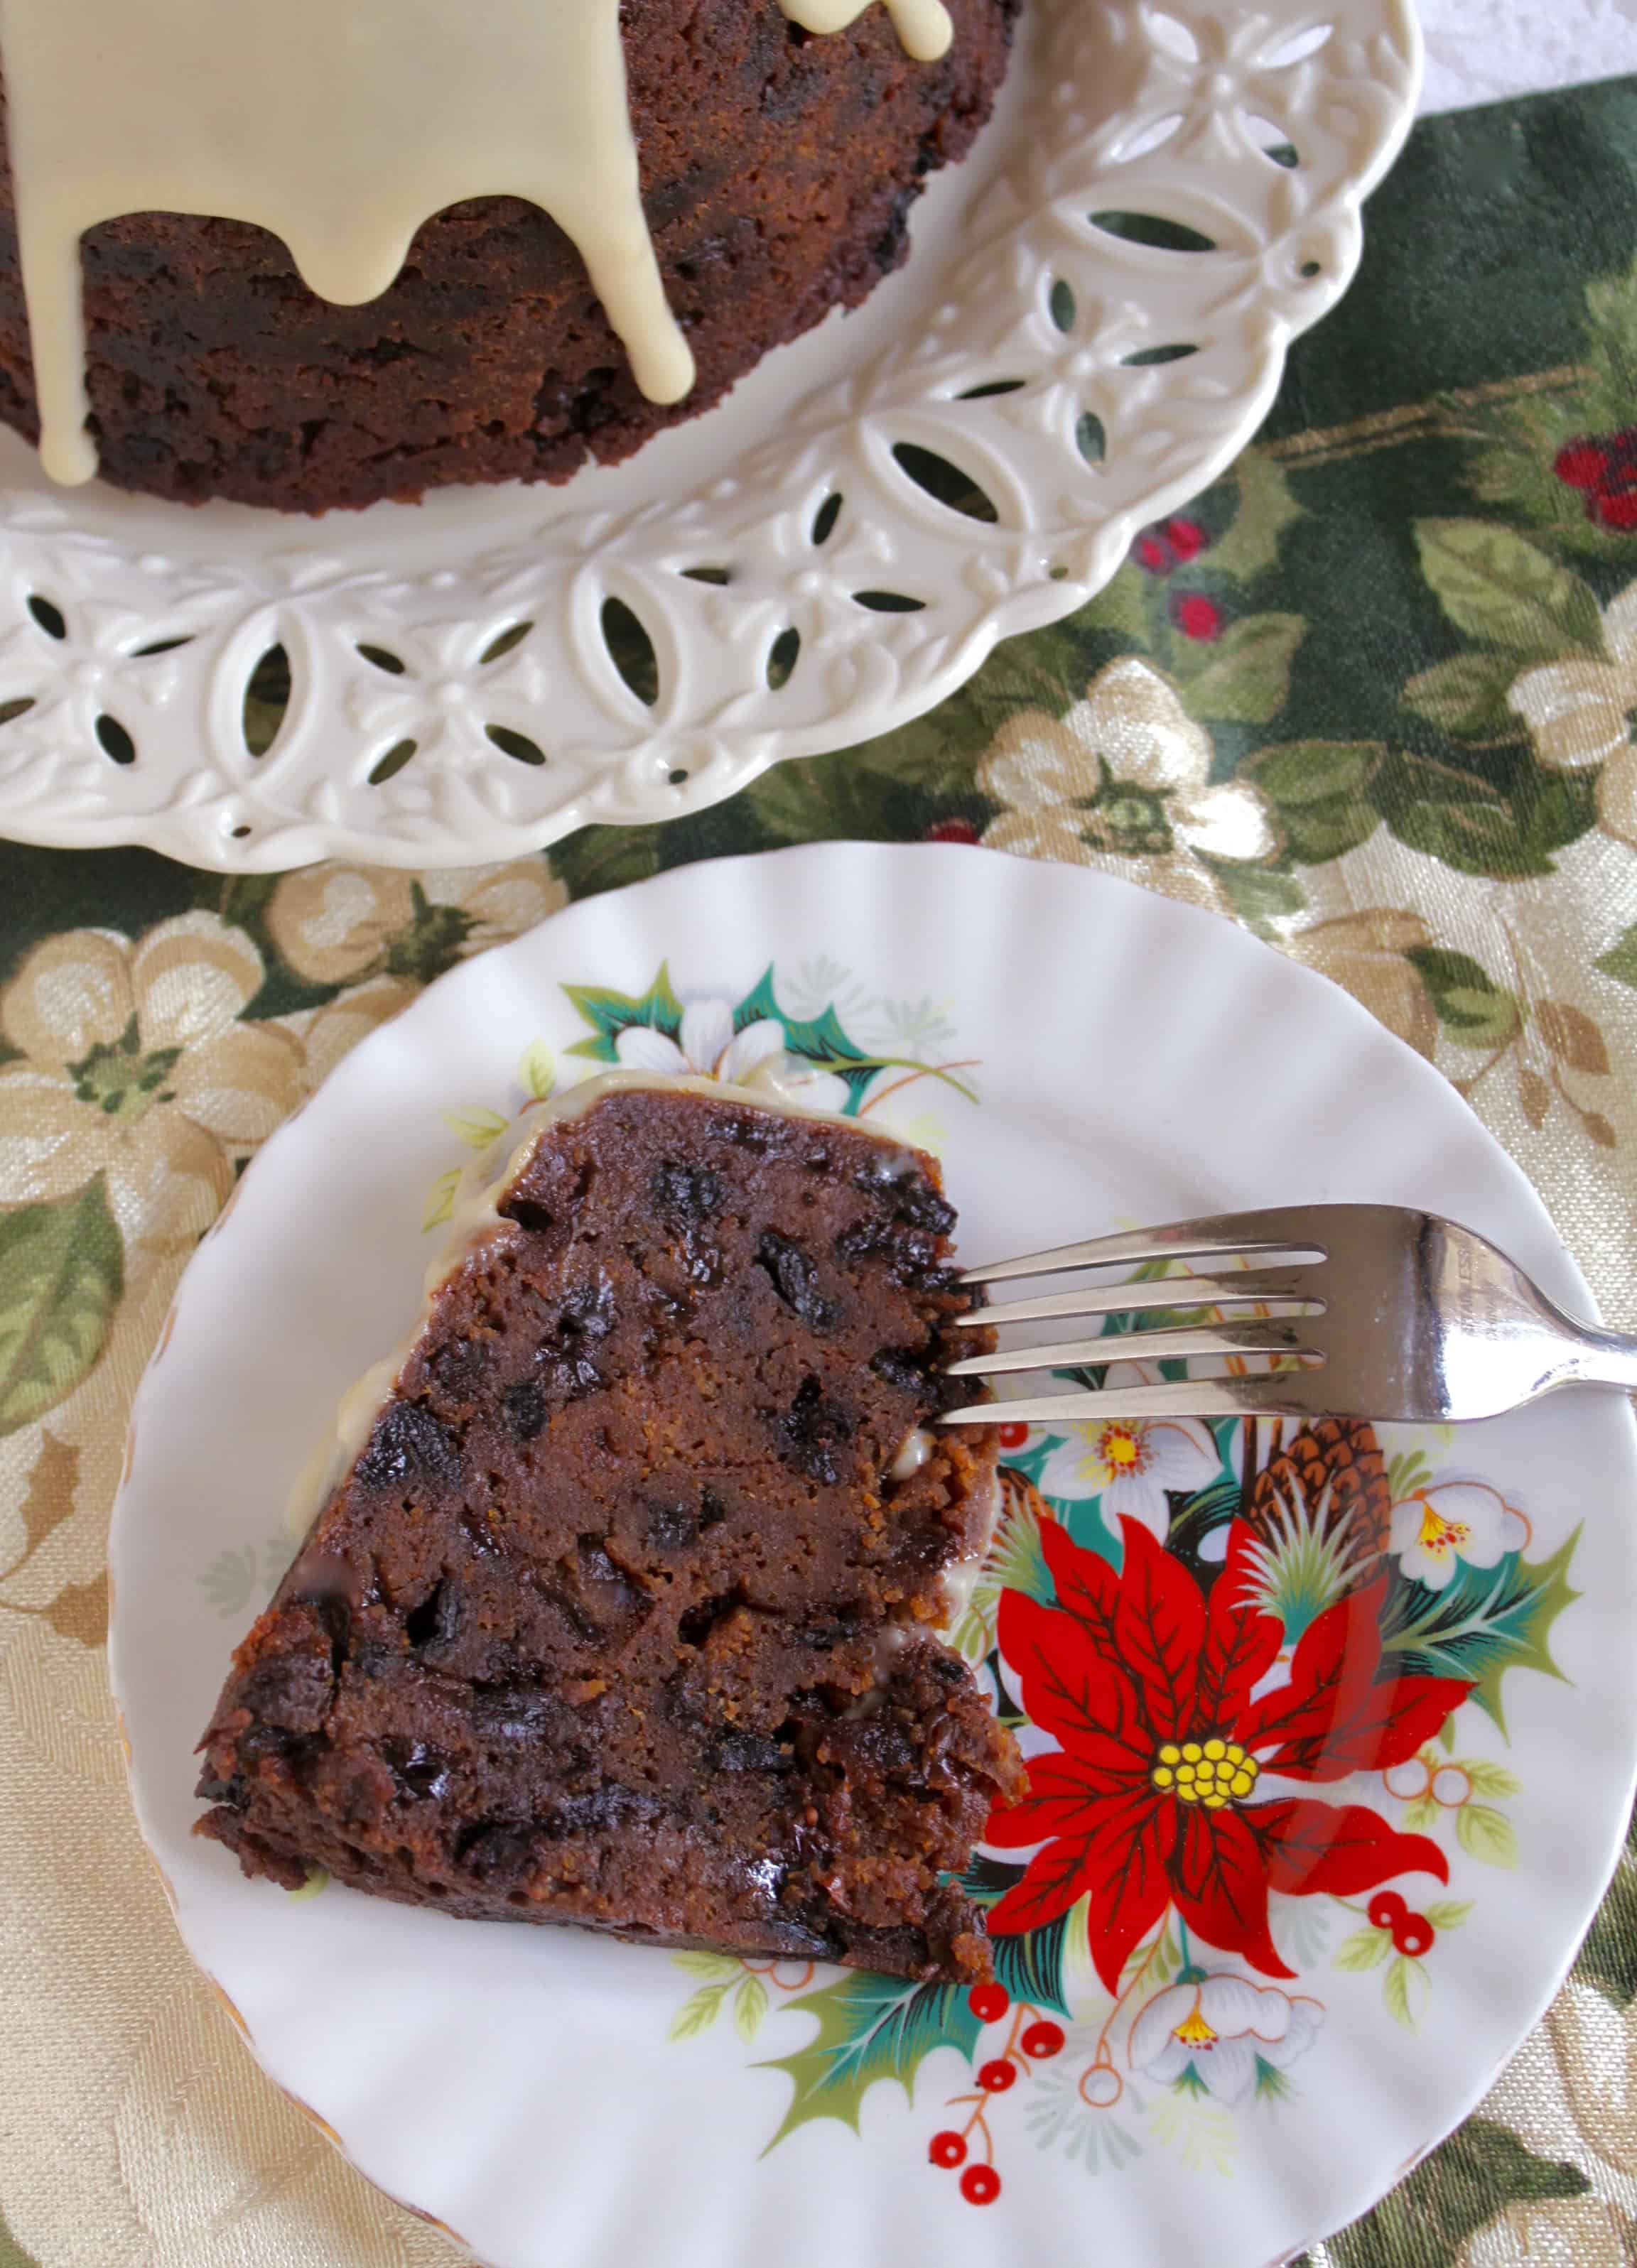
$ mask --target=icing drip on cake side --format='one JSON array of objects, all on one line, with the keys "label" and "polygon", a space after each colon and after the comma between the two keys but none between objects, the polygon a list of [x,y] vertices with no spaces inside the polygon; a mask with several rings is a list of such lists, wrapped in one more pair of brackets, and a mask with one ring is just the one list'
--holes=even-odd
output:
[{"label": "icing drip on cake side", "polygon": [[[307,287],[336,305],[363,304],[394,284],[420,225],[447,206],[483,195],[516,195],[544,209],[574,243],[645,396],[660,404],[680,401],[694,385],[694,358],[667,305],[642,205],[616,0],[485,0],[481,10],[451,10],[444,0],[0,0],[0,35],[22,273],[39,407],[41,463],[53,480],[77,484],[98,469],[88,415],[80,246],[84,231],[125,214],[158,211],[218,217],[263,227],[282,239]],[[950,43],[942,0],[885,0],[908,54],[934,60]],[[789,18],[817,33],[844,29],[872,0],[778,0]]]},{"label": "icing drip on cake side", "polygon": [[[883,0],[905,53],[918,62],[935,62],[947,53],[953,39],[953,25],[942,0]],[[828,34],[850,26],[872,4],[872,0],[778,0],[785,16],[812,33]]]}]

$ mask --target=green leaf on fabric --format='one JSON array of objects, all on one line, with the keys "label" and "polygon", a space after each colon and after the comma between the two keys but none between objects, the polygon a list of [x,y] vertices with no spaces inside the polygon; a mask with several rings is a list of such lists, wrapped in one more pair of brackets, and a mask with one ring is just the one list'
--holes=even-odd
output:
[{"label": "green leaf on fabric", "polygon": [[1558,1616],[1578,1596],[1567,1578],[1579,1534],[1578,1528],[1557,1551],[1543,1562],[1529,1563],[1518,1552],[1508,1553],[1493,1568],[1478,1568],[1464,1562],[1444,1591],[1432,1592],[1418,1583],[1394,1583],[1383,1612],[1383,1642],[1397,1674],[1461,1678],[1472,1683],[1471,1698],[1505,1731],[1501,1685],[1507,1672],[1524,1667],[1557,1678],[1563,1675],[1549,1652],[1550,1631]]},{"label": "green leaf on fabric", "polygon": [[582,828],[552,846],[548,858],[552,871],[576,901],[653,876],[661,867],[659,826],[594,826]]},{"label": "green leaf on fabric", "polygon": [[1416,523],[1415,534],[1424,574],[1449,618],[1461,630],[1495,649],[1536,659],[1561,659],[1568,650],[1599,657],[1604,653],[1600,610],[1591,587],[1521,534],[1498,523],[1471,519],[1426,519]]},{"label": "green leaf on fabric", "polygon": [[1609,951],[1596,959],[1594,965],[1600,972],[1626,985],[1637,989],[1637,923],[1624,932]]},{"label": "green leaf on fabric", "polygon": [[1408,947],[1403,955],[1421,975],[1440,1021],[1459,1044],[1488,1050],[1504,1044],[1521,1030],[1524,1014],[1515,994],[1497,984],[1479,962],[1468,954],[1449,948],[1430,946]]},{"label": "green leaf on fabric", "polygon": [[861,841],[902,840],[904,830],[894,813],[894,782],[900,775],[904,784],[922,783],[929,759],[938,784],[931,792],[940,800],[971,792],[972,762],[952,767],[948,743],[926,733],[923,718],[859,751],[774,765],[742,791],[742,799],[769,844],[837,838]]},{"label": "green leaf on fabric", "polygon": [[1200,719],[1257,725],[1269,723],[1288,701],[1291,666],[1308,628],[1301,615],[1273,613],[1245,616],[1230,623],[1220,639],[1211,644],[1176,640],[1172,652],[1179,688],[1191,713]]},{"label": "green leaf on fabric", "polygon": [[41,2268],[35,2257],[26,2251],[16,2238],[4,2217],[0,2214],[0,2268]]},{"label": "green leaf on fabric", "polygon": [[1451,2268],[1471,2235],[1514,2204],[1582,2196],[1590,2185],[1586,2176],[1572,2164],[1539,2158],[1500,2123],[1480,2116],[1472,2117],[1407,2176],[1371,2213],[1328,2241],[1337,2268]]},{"label": "green leaf on fabric", "polygon": [[662,964],[646,994],[630,997],[612,989],[567,984],[562,988],[576,1009],[593,1029],[592,1036],[570,1045],[567,1053],[613,1064],[618,1063],[616,1041],[623,1031],[634,1027],[649,1027],[675,1040],[680,1032],[682,1011],[670,982],[667,965]]},{"label": "green leaf on fabric", "polygon": [[1107,585],[1082,611],[1077,619],[1086,630],[1108,634],[1144,647],[1148,644],[1148,593],[1147,579],[1136,565],[1128,560]]},{"label": "green leaf on fabric", "polygon": [[1584,776],[1551,772],[1531,762],[1514,765],[1510,793],[1493,784],[1488,778],[1395,748],[1372,777],[1371,796],[1398,840],[1468,874],[1506,880],[1547,875],[1554,871],[1550,854],[1591,829],[1596,817],[1594,786]]},{"label": "green leaf on fabric", "polygon": [[1213,570],[1244,585],[1278,564],[1284,533],[1304,512],[1293,495],[1287,473],[1279,460],[1254,447],[1242,453],[1235,465],[1232,478],[1237,491],[1237,507],[1231,523],[1212,546],[1208,560]]},{"label": "green leaf on fabric", "polygon": [[864,2095],[878,2080],[896,2080],[911,2098],[915,2074],[924,2058],[937,2048],[949,2045],[969,2058],[983,2028],[969,2007],[964,1990],[955,1985],[917,1984],[866,1972],[855,1972],[788,2004],[789,2009],[815,2016],[819,2029],[805,2046],[762,2067],[785,2071],[794,2082],[792,2102],[769,2149],[808,2119],[835,2117],[857,2130]]},{"label": "green leaf on fabric", "polygon": [[1301,740],[1263,747],[1242,769],[1242,776],[1253,783],[1277,809],[1292,857],[1299,863],[1316,865],[1339,856],[1366,842],[1380,823],[1380,814],[1367,795],[1369,781],[1386,752],[1380,742]]},{"label": "green leaf on fabric", "polygon": [[1468,652],[1441,663],[1409,680],[1400,696],[1404,706],[1455,737],[1493,738],[1508,733],[1521,736],[1524,728],[1521,718],[1508,707],[1508,696],[1519,674],[1516,661],[1511,657]]},{"label": "green leaf on fabric", "polygon": [[1212,865],[1212,873],[1237,917],[1262,935],[1272,932],[1279,920],[1304,911],[1308,902],[1301,882],[1293,874],[1250,864],[1224,863]]},{"label": "green leaf on fabric", "polygon": [[123,1256],[120,1233],[107,1201],[105,1177],[100,1173],[77,1194],[51,1203],[28,1204],[0,1214],[0,1436],[33,1423],[70,1395],[90,1373],[104,1348],[123,1289]]},{"label": "green leaf on fabric", "polygon": [[1637,1997],[1637,1818],[1635,1815],[1628,1830],[1626,1845],[1608,1890],[1583,1943],[1574,1972],[1578,1980],[1590,1984],[1619,2007],[1628,2007]]}]

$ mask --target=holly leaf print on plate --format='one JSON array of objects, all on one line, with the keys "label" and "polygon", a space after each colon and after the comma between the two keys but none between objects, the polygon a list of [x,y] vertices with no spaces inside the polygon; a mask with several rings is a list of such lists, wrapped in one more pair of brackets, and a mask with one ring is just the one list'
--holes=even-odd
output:
[{"label": "holly leaf print on plate", "polygon": [[918,1984],[868,1972],[848,1972],[836,1982],[788,2003],[789,2009],[815,2017],[818,2029],[806,2045],[767,2066],[787,2073],[794,2083],[793,2097],[769,2148],[810,2117],[837,2117],[857,2130],[864,2094],[877,2079],[894,2079],[912,2097],[912,2081],[922,2061],[937,2047],[950,2046],[969,2057],[983,2027],[961,1988],[946,1984]]}]

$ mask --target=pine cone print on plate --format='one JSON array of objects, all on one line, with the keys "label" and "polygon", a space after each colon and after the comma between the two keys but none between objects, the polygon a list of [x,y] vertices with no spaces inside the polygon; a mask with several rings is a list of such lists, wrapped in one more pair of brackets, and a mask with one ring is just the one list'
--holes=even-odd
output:
[{"label": "pine cone print on plate", "polygon": [[1355,1582],[1389,1546],[1392,1496],[1387,1465],[1372,1425],[1360,1419],[1327,1418],[1301,1427],[1285,1441],[1283,1421],[1272,1420],[1264,1463],[1250,1490],[1247,1517],[1252,1528],[1265,1538],[1294,1518],[1300,1523],[1303,1515],[1316,1532],[1335,1537],[1338,1549],[1345,1547]]}]

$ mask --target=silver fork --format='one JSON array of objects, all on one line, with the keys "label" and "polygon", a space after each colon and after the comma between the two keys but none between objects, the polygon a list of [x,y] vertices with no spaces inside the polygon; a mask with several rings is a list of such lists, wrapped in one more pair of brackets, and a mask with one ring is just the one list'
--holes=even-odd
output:
[{"label": "silver fork", "polygon": [[1330,1416],[1431,1423],[1486,1418],[1521,1406],[1565,1384],[1586,1382],[1637,1390],[1637,1340],[1568,1317],[1486,1239],[1435,1215],[1383,1204],[1340,1204],[1277,1208],[1191,1221],[1070,1245],[967,1271],[961,1280],[975,1288],[1085,1269],[1169,1261],[1209,1262],[1232,1272],[1108,1283],[976,1309],[956,1324],[984,1329],[1066,1319],[1263,1308],[1249,1320],[1198,1320],[976,1355],[948,1365],[952,1376],[996,1376],[1176,1358],[1299,1358],[1304,1366],[984,1403],[949,1410],[942,1422],[960,1425],[1246,1415]]}]

